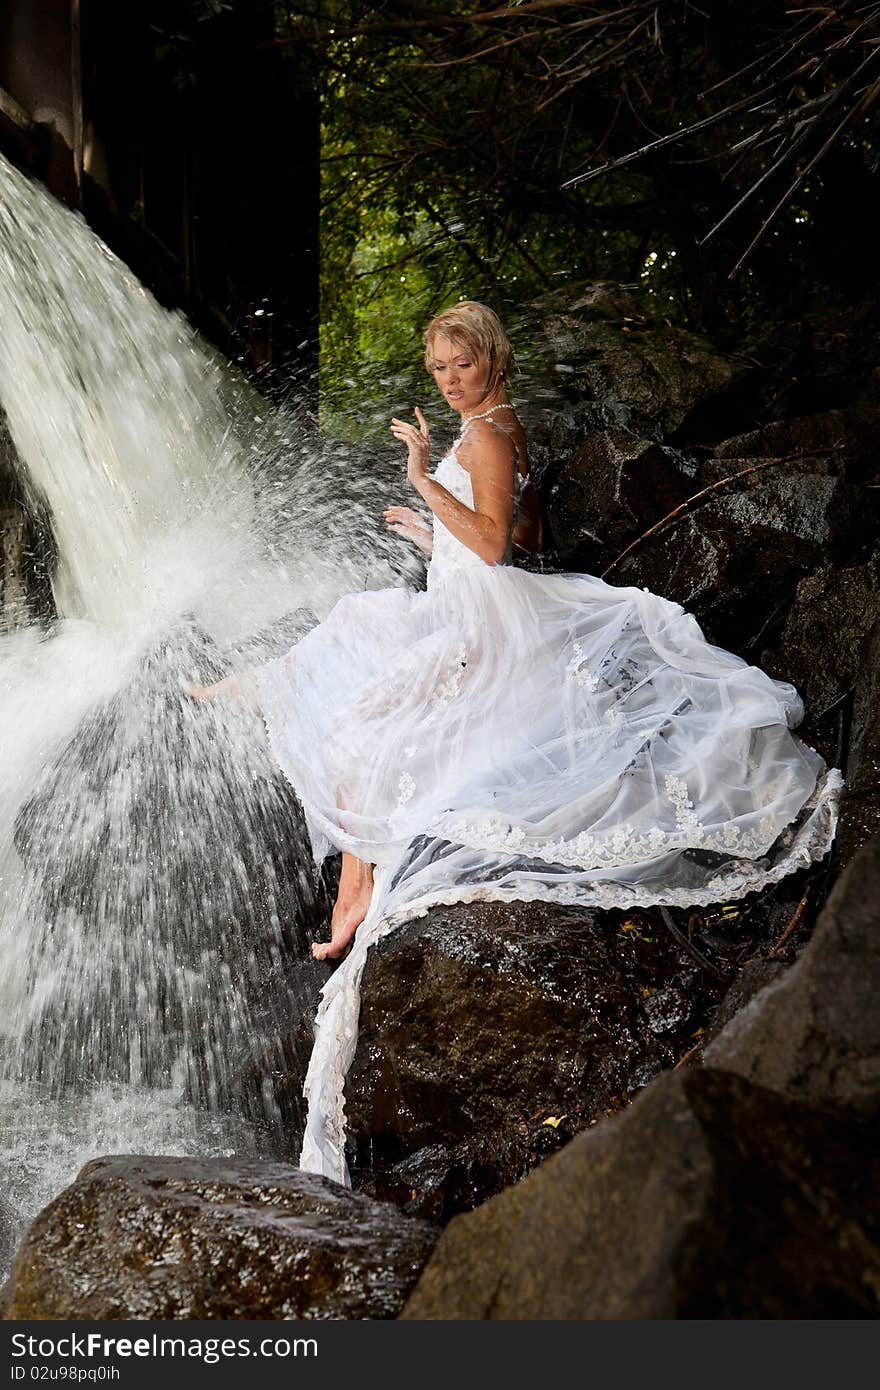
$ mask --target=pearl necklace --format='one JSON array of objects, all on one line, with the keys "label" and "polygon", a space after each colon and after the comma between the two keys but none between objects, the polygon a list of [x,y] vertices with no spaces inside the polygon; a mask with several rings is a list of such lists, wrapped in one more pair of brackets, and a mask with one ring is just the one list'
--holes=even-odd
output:
[{"label": "pearl necklace", "polygon": [[497,410],[502,409],[508,409],[515,410],[515,407],[510,403],[500,403],[483,412],[477,413],[469,417],[463,417],[463,424],[467,424],[474,420],[488,417]]}]

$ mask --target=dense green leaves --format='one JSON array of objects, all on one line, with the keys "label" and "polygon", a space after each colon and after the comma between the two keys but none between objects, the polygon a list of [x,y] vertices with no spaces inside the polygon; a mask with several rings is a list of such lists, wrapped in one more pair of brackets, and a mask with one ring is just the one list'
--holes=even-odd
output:
[{"label": "dense green leaves", "polygon": [[[645,286],[658,311],[731,340],[747,340],[770,319],[801,316],[819,285],[834,302],[875,269],[868,239],[837,200],[842,182],[855,201],[867,196],[876,168],[876,129],[870,124],[872,83],[879,78],[880,7],[848,4],[809,13],[751,0],[736,5],[546,0],[516,5],[340,1],[320,5],[313,18],[323,88],[322,394],[328,419],[353,392],[367,398],[419,356],[421,330],[431,314],[460,297],[483,298],[508,315],[550,287],[608,277]],[[797,187],[762,231],[766,219],[796,177]],[[850,117],[818,160],[816,155],[848,112]],[[835,236],[848,251],[845,265],[835,250]],[[746,266],[730,276],[747,250]]]}]

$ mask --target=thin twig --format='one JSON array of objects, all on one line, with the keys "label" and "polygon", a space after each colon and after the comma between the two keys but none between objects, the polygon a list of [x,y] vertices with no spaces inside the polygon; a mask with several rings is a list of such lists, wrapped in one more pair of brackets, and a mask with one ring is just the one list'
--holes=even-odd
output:
[{"label": "thin twig", "polygon": [[672,1069],[675,1070],[685,1067],[693,1060],[696,1055],[700,1053],[705,1041],[701,1038],[698,1042],[691,1047],[674,1065]]},{"label": "thin twig", "polygon": [[646,155],[701,131],[750,106],[781,88],[785,85],[785,79],[781,79],[757,93],[743,98],[687,127],[671,132],[597,168],[576,176],[562,184],[561,188],[573,187],[625,166]]},{"label": "thin twig", "polygon": [[702,489],[689,497],[632,542],[626,548],[606,569],[599,578],[603,579],[634,551],[666,525],[677,520],[694,506],[698,502],[726,485],[758,472],[806,457],[816,457],[834,453],[840,445],[836,445],[832,448],[795,452],[780,458],[766,460],[728,476]]},{"label": "thin twig", "polygon": [[[811,117],[799,134],[783,147],[782,153],[770,166],[727,211],[697,243],[702,246],[707,243],[763,186],[766,182],[774,177],[782,167],[794,157],[814,132],[815,125],[820,119],[820,113]],[[828,100],[821,113],[825,114],[832,107],[843,91],[842,86]]]},{"label": "thin twig", "polygon": [[[773,208],[744,252],[737,261],[729,273],[729,278],[734,278],[757,244],[762,240],[770,226],[780,212],[788,203],[796,191],[833,145],[847,125],[870,108],[880,95],[880,79],[877,79],[861,100],[845,114],[820,148],[800,171],[789,187]],[[878,56],[879,50],[875,50],[857,71],[861,72],[867,61]]]},{"label": "thin twig", "polygon": [[771,611],[769,615],[756,633],[740,650],[740,655],[754,648],[767,630],[783,610],[787,608],[790,602],[790,595],[786,595],[783,599],[778,602]]},{"label": "thin twig", "polygon": [[810,885],[808,885],[791,919],[783,932],[768,954],[769,958],[779,957],[784,954],[786,945],[801,923],[808,903],[810,892]]},{"label": "thin twig", "polygon": [[729,983],[730,976],[725,972],[721,970],[700,951],[677,926],[666,908],[660,906],[659,911],[664,923],[670,933],[683,950],[687,952],[703,969],[717,980],[723,983]]}]

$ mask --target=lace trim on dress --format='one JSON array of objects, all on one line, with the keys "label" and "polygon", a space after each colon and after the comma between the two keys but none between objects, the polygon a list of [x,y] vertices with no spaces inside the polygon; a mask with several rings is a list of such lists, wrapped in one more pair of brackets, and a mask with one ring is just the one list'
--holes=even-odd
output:
[{"label": "lace trim on dress", "polygon": [[[459,815],[444,813],[433,820],[428,828],[437,836],[464,846],[506,854],[515,853],[543,863],[590,870],[621,867],[643,863],[669,852],[698,848],[752,860],[765,853],[774,840],[776,820],[768,815],[748,830],[731,822],[711,831],[700,824],[687,791],[685,779],[667,775],[664,783],[676,817],[676,832],[669,832],[656,825],[645,834],[637,834],[630,825],[619,825],[606,835],[584,831],[571,840],[531,837],[524,827],[487,815],[473,821]],[[822,798],[837,798],[843,783],[838,769],[830,770],[800,814],[809,815]],[[747,868],[744,880],[754,876]]]},{"label": "lace trim on dress", "polygon": [[[808,817],[791,846],[774,865],[745,861],[701,889],[667,889],[598,882],[553,884],[537,879],[515,879],[511,882],[438,888],[392,912],[381,915],[390,870],[377,867],[370,909],[357,935],[351,952],[324,988],[315,1024],[315,1041],[304,1090],[309,1108],[299,1167],[350,1186],[345,1154],[345,1079],[357,1045],[361,979],[369,948],[399,925],[426,915],[432,907],[469,902],[545,901],[578,906],[629,909],[644,906],[700,907],[737,899],[776,883],[796,870],[822,859],[831,847],[836,830],[838,802],[843,779],[838,769],[829,769],[800,813]],[[796,837],[793,826],[776,842],[782,847]],[[682,800],[680,787],[670,788],[679,805]]]}]

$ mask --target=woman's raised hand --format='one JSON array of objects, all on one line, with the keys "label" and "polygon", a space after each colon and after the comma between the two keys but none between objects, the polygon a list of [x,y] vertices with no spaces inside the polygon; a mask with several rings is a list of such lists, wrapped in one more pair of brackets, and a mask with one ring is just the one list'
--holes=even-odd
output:
[{"label": "woman's raised hand", "polygon": [[415,484],[427,475],[430,447],[429,426],[419,407],[415,407],[414,412],[418,421],[418,427],[393,417],[390,425],[391,431],[397,439],[406,444],[408,448],[407,465],[407,474],[409,481]]},{"label": "woman's raised hand", "polygon": [[383,513],[384,519],[390,530],[410,541],[426,554],[431,552],[433,535],[431,526],[421,515],[409,507],[394,505],[388,507]]}]

